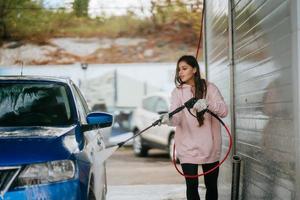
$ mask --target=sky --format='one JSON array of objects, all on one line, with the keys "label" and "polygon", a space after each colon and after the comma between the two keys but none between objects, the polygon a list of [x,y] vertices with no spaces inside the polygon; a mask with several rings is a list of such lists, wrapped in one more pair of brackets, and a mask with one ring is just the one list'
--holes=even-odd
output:
[{"label": "sky", "polygon": [[[135,13],[139,16],[148,16],[150,15],[149,10],[151,3],[150,5],[151,0],[90,0],[89,3],[89,14],[91,17],[95,17],[100,14],[104,12],[107,16],[114,15],[122,15],[126,13],[128,8],[129,8]],[[73,0],[43,0],[45,7],[49,7],[53,8],[64,7],[70,8],[72,4]],[[141,8],[144,8],[144,13],[142,13]]]},{"label": "sky", "polygon": [[[89,12],[92,17],[103,12],[107,14],[108,15],[119,15],[126,14],[128,8],[131,8],[131,10],[140,16],[144,15],[149,16],[150,14],[148,10],[149,10],[151,3],[150,5],[150,0],[90,0],[89,11]],[[141,8],[143,8],[145,12],[143,13],[142,14]]]}]

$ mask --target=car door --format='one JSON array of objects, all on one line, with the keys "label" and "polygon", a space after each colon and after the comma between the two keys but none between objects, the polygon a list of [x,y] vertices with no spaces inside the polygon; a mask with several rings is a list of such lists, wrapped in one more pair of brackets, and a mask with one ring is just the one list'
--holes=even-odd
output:
[{"label": "car door", "polygon": [[[105,163],[101,162],[96,158],[97,152],[101,151],[104,147],[104,141],[101,134],[101,129],[98,129],[94,130],[88,131],[84,133],[85,141],[86,145],[85,146],[85,150],[87,153],[91,161],[92,165],[91,172],[92,170],[94,185],[94,189],[93,189],[96,199],[101,199],[104,189],[106,180],[105,167]],[[86,124],[86,117],[89,112],[89,110],[86,102],[83,96],[78,88],[74,85],[75,90],[75,94],[77,101],[77,105],[79,112],[81,120]]]},{"label": "car door", "polygon": [[[73,91],[75,99],[77,109],[79,117],[80,124],[87,124],[86,118],[88,111],[88,109],[84,104],[83,98],[78,88],[73,84]],[[95,131],[89,131],[82,134],[84,134],[84,150],[87,154],[87,155],[91,161],[92,159],[92,151],[95,148],[92,142],[95,139],[96,135]]]},{"label": "car door", "polygon": [[[158,126],[157,125],[153,131],[153,134],[155,137],[156,142],[164,146],[167,145],[168,145],[168,140],[170,129],[168,125],[162,124],[164,125]],[[164,113],[167,113],[168,111],[169,106],[166,100],[162,97],[158,97],[156,102],[155,105],[155,112],[157,116],[158,116]]]}]

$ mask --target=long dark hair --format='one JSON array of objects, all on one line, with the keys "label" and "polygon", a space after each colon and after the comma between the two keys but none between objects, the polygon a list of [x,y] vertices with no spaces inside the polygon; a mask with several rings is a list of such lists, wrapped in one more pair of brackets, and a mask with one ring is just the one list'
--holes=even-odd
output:
[{"label": "long dark hair", "polygon": [[[179,74],[179,63],[181,62],[185,62],[192,67],[196,69],[196,73],[194,75],[195,92],[194,97],[197,97],[195,98],[200,99],[205,98],[207,91],[207,85],[205,80],[201,78],[200,70],[199,65],[196,58],[194,56],[190,55],[183,55],[182,58],[181,56],[177,62],[177,64],[175,78],[175,84],[177,88],[181,86],[185,83],[180,79]],[[197,119],[200,127],[201,126],[203,125],[204,117],[202,114],[201,116],[197,114]]]}]

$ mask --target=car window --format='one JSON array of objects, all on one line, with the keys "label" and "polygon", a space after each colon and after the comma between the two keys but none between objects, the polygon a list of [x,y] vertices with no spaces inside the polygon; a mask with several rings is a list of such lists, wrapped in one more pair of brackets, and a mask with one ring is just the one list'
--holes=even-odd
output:
[{"label": "car window", "polygon": [[167,112],[168,110],[168,105],[166,101],[164,99],[160,98],[159,98],[156,103],[155,110],[155,112]]},{"label": "car window", "polygon": [[57,83],[42,82],[20,83],[12,83],[9,82],[5,83],[0,83],[0,126],[54,126],[69,125],[74,123],[74,115],[70,106],[70,102],[66,85]]},{"label": "car window", "polygon": [[143,101],[143,104],[142,105],[144,109],[152,112],[155,112],[155,104],[157,100],[157,97],[147,97],[149,98],[145,98]]},{"label": "car window", "polygon": [[74,84],[74,88],[75,88],[78,95],[81,103],[84,109],[86,114],[90,112],[90,110],[87,103],[86,102],[86,101],[78,87],[75,85]]},{"label": "car window", "polygon": [[89,111],[85,101],[78,88],[74,85],[73,84],[74,89],[74,93],[76,101],[76,105],[79,112],[79,115],[81,123],[85,124],[87,123],[86,119],[86,115],[87,115]]}]

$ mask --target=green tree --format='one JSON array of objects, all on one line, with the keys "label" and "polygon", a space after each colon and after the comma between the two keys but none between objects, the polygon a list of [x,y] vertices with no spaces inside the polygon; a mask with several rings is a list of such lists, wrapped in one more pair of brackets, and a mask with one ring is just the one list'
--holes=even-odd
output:
[{"label": "green tree", "polygon": [[200,19],[202,11],[203,0],[151,0],[151,15],[152,13],[151,19],[153,23],[156,28],[168,27],[174,31],[178,31],[180,32],[183,30],[189,29],[193,31],[195,38],[198,34],[200,29]]},{"label": "green tree", "polygon": [[74,0],[73,5],[73,11],[77,17],[87,17],[88,15],[88,10],[89,0]]},{"label": "green tree", "polygon": [[9,38],[10,35],[7,28],[8,26],[8,19],[11,14],[16,12],[16,10],[20,9],[25,3],[31,1],[29,0],[0,0],[0,38],[1,36],[0,41],[2,41],[2,39]]}]

